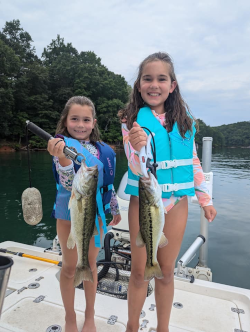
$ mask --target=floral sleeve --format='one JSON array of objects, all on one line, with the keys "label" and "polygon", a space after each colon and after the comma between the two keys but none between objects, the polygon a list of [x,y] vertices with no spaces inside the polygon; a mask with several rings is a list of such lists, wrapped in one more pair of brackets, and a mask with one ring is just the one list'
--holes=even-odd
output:
[{"label": "floral sleeve", "polygon": [[195,143],[194,141],[193,156],[193,162],[194,182],[194,186],[196,195],[199,203],[201,207],[212,205],[213,205],[213,203],[208,191],[205,179],[199,158],[198,159]]},{"label": "floral sleeve", "polygon": [[63,167],[61,166],[57,157],[54,157],[53,160],[55,164],[56,168],[56,170],[59,176],[60,182],[65,189],[69,191],[73,190],[72,189],[72,185],[75,174],[74,168],[73,165],[73,161],[69,166]]},{"label": "floral sleeve", "polygon": [[112,215],[116,215],[120,214],[118,201],[117,198],[116,193],[113,187],[112,194],[110,204],[111,209],[111,213]]},{"label": "floral sleeve", "polygon": [[122,130],[124,149],[125,153],[128,160],[128,165],[132,172],[136,175],[142,176],[140,164],[139,159],[139,152],[135,150],[134,150],[129,141],[129,135],[128,137],[129,131],[125,123],[123,123],[122,126]]}]

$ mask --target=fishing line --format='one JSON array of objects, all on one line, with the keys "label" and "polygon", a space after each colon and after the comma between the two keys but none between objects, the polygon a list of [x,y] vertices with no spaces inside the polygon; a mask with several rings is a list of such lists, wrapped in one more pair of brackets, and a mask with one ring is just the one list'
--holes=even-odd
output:
[{"label": "fishing line", "polygon": [[30,189],[32,187],[31,182],[31,165],[30,160],[29,145],[28,131],[28,127],[26,124],[26,144],[27,152],[28,166],[29,182]]},{"label": "fishing line", "polygon": [[150,170],[157,180],[156,171],[158,164],[156,162],[156,150],[154,136],[150,129],[146,128],[148,127],[140,127],[146,130],[151,134],[153,142],[153,146],[152,143],[150,143],[153,156],[153,161],[154,161],[152,165],[151,163],[147,161],[146,165]]},{"label": "fishing line", "polygon": [[42,198],[40,193],[38,189],[32,187],[31,180],[31,170],[30,151],[29,146],[28,129],[28,125],[26,125],[26,142],[27,152],[28,164],[29,184],[29,188],[25,189],[22,194],[21,201],[22,199],[22,203],[23,217],[26,223],[30,225],[35,225],[39,223],[42,219],[43,215],[42,206]]}]

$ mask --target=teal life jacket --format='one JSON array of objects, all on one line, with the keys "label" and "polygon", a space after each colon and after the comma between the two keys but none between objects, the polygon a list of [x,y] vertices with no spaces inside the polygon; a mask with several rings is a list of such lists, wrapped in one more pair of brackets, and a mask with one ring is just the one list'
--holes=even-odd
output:
[{"label": "teal life jacket", "polygon": [[[168,133],[167,131],[156,118],[149,107],[145,106],[139,110],[137,117],[137,123],[141,126],[145,127],[155,134],[154,138],[156,147],[156,162],[158,166],[156,171],[158,182],[162,190],[162,198],[170,198],[172,194],[177,197],[184,196],[195,196],[193,169],[193,152],[194,136],[196,131],[195,126],[195,122],[193,122],[192,132],[186,131],[184,139],[180,134],[177,123],[174,123],[172,131]],[[139,195],[138,187],[139,175],[135,175],[128,167],[128,180],[125,193],[137,196]],[[148,133],[144,128],[144,132]]]},{"label": "teal life jacket", "polygon": [[[96,197],[97,205],[96,224],[98,233],[95,237],[95,247],[101,247],[100,231],[99,227],[98,214],[102,220],[104,235],[107,231],[105,214],[110,213],[110,202],[112,194],[113,185],[115,174],[115,153],[107,144],[98,142],[95,143],[98,151],[98,158],[93,155],[85,148],[81,144],[78,140],[63,136],[66,146],[75,148],[77,152],[82,154],[85,158],[86,165],[89,167],[97,165],[98,169],[98,174],[97,193]],[[56,182],[57,189],[56,198],[51,216],[57,219],[70,220],[70,211],[68,207],[69,200],[72,192],[65,189],[60,182],[59,177],[54,162],[53,163],[53,171]],[[81,167],[73,161],[75,172]]]}]

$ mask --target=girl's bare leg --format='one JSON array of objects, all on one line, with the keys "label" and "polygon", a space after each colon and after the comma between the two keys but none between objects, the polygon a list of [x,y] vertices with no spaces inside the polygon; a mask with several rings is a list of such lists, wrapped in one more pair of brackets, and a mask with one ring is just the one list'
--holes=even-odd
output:
[{"label": "girl's bare leg", "polygon": [[129,223],[130,238],[132,258],[131,275],[129,283],[128,292],[128,317],[127,328],[126,332],[137,332],[139,328],[139,319],[140,315],[146,296],[147,292],[148,282],[144,282],[144,274],[146,262],[146,251],[145,247],[141,248],[136,246],[136,239],[139,229],[139,201],[137,197],[131,196],[129,208],[129,215],[128,213]]},{"label": "girl's bare leg", "polygon": [[158,253],[157,257],[163,273],[164,277],[163,279],[155,279],[155,298],[156,302],[158,323],[157,332],[169,332],[169,322],[174,293],[174,272],[175,262],[179,253],[183,237],[185,230],[188,213],[188,206],[187,199],[186,197],[173,207],[165,217],[165,221],[164,232],[169,242],[167,246],[158,249]]},{"label": "girl's bare leg", "polygon": [[[95,246],[94,237],[92,237],[89,247],[89,256],[88,254],[90,267],[93,274],[93,276],[94,282],[88,281],[84,281],[84,288],[86,304],[84,325],[82,331],[83,332],[96,332],[96,329],[94,319],[95,312],[94,308],[96,295],[97,283],[97,270],[96,261],[100,248],[96,248]],[[103,233],[102,228],[102,224],[101,220],[99,220],[99,224],[101,231],[101,238]]]},{"label": "girl's bare leg", "polygon": [[60,277],[60,284],[61,294],[65,310],[65,332],[78,332],[77,327],[76,320],[76,316],[74,308],[74,298],[75,294],[74,281],[74,277],[77,260],[77,251],[76,247],[73,249],[67,249],[67,242],[70,231],[71,225],[70,221],[59,219],[57,219],[57,232],[60,244],[62,251],[62,267]]}]

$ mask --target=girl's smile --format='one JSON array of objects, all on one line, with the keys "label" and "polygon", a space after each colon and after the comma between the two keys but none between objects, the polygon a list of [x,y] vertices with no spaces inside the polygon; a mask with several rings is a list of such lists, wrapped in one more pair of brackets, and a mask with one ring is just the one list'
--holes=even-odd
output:
[{"label": "girl's smile", "polygon": [[93,128],[97,120],[93,118],[92,111],[91,107],[86,105],[83,106],[78,104],[73,104],[70,109],[67,117],[65,126],[67,127],[67,130],[70,136],[76,139],[89,141],[89,138]]},{"label": "girl's smile", "polygon": [[164,107],[164,101],[168,98],[169,94],[173,92],[176,86],[176,81],[171,82],[171,78],[169,74],[169,69],[170,71],[169,65],[161,61],[151,61],[144,66],[143,70],[138,89],[141,94],[142,99],[149,105],[151,109],[154,109],[157,113],[161,114],[165,112]]}]

